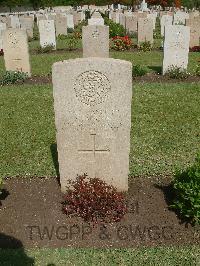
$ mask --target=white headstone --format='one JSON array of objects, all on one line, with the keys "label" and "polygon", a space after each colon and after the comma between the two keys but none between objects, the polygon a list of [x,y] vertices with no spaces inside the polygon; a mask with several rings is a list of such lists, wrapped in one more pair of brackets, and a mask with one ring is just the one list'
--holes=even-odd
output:
[{"label": "white headstone", "polygon": [[88,25],[104,25],[104,19],[102,18],[90,18],[92,19],[88,19]]},{"label": "white headstone", "polygon": [[189,46],[190,36],[190,28],[186,26],[178,25],[173,25],[165,28],[164,52],[163,65],[163,74],[165,74],[171,67],[175,67],[185,69],[187,69],[188,61]]},{"label": "white headstone", "polygon": [[29,58],[28,44],[27,35],[25,30],[17,29],[8,29],[3,32],[3,49],[4,53],[5,67],[7,71],[18,71],[26,73],[30,76],[31,74]]},{"label": "white headstone", "polygon": [[52,20],[41,20],[39,21],[39,25],[40,43],[41,47],[52,46],[56,49],[56,43],[55,30],[54,21]]},{"label": "white headstone", "polygon": [[3,48],[3,31],[7,30],[6,29],[6,23],[0,23],[0,50],[4,49]]},{"label": "white headstone", "polygon": [[109,57],[109,27],[107,26],[91,25],[89,26],[83,26],[82,31],[83,53],[83,57]]},{"label": "white headstone", "polygon": [[161,18],[161,36],[164,36],[164,33],[165,27],[172,25],[173,19],[173,17],[168,15],[163,15]]},{"label": "white headstone", "polygon": [[66,16],[58,15],[56,17],[56,36],[63,35],[67,35],[67,18]]},{"label": "white headstone", "polygon": [[13,28],[17,28],[15,29],[20,28],[20,24],[19,17],[17,16],[12,16],[10,17],[11,21],[11,27]]},{"label": "white headstone", "polygon": [[185,25],[186,21],[186,19],[189,19],[189,14],[181,11],[179,11],[175,13],[174,16],[173,24],[176,25]]},{"label": "white headstone", "polygon": [[153,44],[153,23],[152,19],[144,18],[139,18],[138,21],[138,44],[145,42],[151,42],[149,43]]},{"label": "white headstone", "polygon": [[74,29],[74,22],[73,15],[71,14],[67,14],[67,27],[71,29]]},{"label": "white headstone", "polygon": [[26,30],[28,37],[33,38],[33,32],[34,20],[33,22],[32,18],[22,17],[20,18],[21,28]]},{"label": "white headstone", "polygon": [[128,187],[129,160],[130,142],[131,114],[132,80],[132,65],[130,62],[106,58],[84,58],[55,63],[52,70],[53,78],[53,87],[55,118],[57,133],[57,143],[61,188],[64,192],[69,180],[75,180],[77,175],[87,173],[90,178],[99,178],[114,186],[120,191],[127,191]]}]

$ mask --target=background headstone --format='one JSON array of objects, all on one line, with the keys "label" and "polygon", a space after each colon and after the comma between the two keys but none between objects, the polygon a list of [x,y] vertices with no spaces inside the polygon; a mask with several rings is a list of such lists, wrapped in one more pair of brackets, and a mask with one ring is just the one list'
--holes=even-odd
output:
[{"label": "background headstone", "polygon": [[33,38],[33,34],[34,20],[33,22],[32,18],[22,17],[20,18],[21,28],[26,30],[28,37]]},{"label": "background headstone", "polygon": [[172,25],[173,19],[173,17],[168,15],[163,15],[161,18],[161,36],[164,36],[164,32],[165,28],[166,27],[170,25]]},{"label": "background headstone", "polygon": [[109,27],[107,26],[98,26],[92,25],[90,26],[83,26],[82,31],[83,54],[83,57],[109,57]]},{"label": "background headstone", "polygon": [[17,71],[24,72],[31,76],[31,72],[29,58],[28,44],[27,35],[25,30],[17,29],[8,29],[3,32],[3,47],[4,53],[5,67],[7,71]]},{"label": "background headstone", "polygon": [[165,28],[164,52],[163,65],[163,74],[165,74],[171,67],[175,67],[183,69],[187,69],[188,61],[189,46],[190,36],[190,28],[186,26],[178,25],[173,25]]},{"label": "background headstone", "polygon": [[63,35],[67,35],[67,18],[66,16],[58,15],[56,17],[56,36]]},{"label": "background headstone", "polygon": [[145,42],[151,42],[149,43],[153,44],[153,23],[152,19],[143,18],[139,18],[138,21],[138,44]]},{"label": "background headstone", "polygon": [[39,21],[39,25],[40,43],[41,47],[45,47],[49,45],[54,47],[56,50],[56,42],[55,31],[54,20],[41,20]]}]

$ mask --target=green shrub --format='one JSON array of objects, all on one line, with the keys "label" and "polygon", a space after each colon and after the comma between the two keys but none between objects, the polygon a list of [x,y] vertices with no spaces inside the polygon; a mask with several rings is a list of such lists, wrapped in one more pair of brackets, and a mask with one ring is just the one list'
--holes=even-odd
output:
[{"label": "green shrub", "polygon": [[67,48],[71,51],[77,49],[78,40],[79,39],[74,36],[70,36],[70,38],[68,38],[67,44]]},{"label": "green shrub", "polygon": [[138,49],[144,52],[151,51],[152,49],[152,43],[151,45],[150,41],[147,41],[140,43],[138,48],[140,48]]},{"label": "green shrub", "polygon": [[19,82],[23,82],[28,78],[28,74],[23,72],[17,71],[6,71],[6,73],[4,74],[0,83],[2,84],[0,85],[6,85],[13,84]]},{"label": "green shrub", "polygon": [[54,50],[55,50],[55,49],[54,45],[47,45],[44,47],[40,47],[42,46],[37,47],[36,51],[38,52],[36,53],[48,53]]},{"label": "green shrub", "polygon": [[57,40],[64,40],[68,39],[68,35],[60,34],[59,34],[57,38],[59,39]]},{"label": "green shrub", "polygon": [[67,32],[69,33],[73,33],[74,31],[74,29],[72,28],[67,28]]},{"label": "green shrub", "polygon": [[38,27],[36,23],[34,23],[33,34],[33,40],[39,40],[39,31]]},{"label": "green shrub", "polygon": [[195,74],[198,76],[200,76],[200,65],[199,63],[196,67]]},{"label": "green shrub", "polygon": [[112,38],[116,36],[118,36],[122,37],[126,35],[126,33],[125,28],[121,25],[117,23],[116,23],[109,19],[105,17],[104,22],[105,20],[105,25],[109,26],[109,34],[110,38]]},{"label": "green shrub", "polygon": [[148,71],[147,67],[139,65],[134,65],[132,69],[132,76],[135,77],[139,76],[143,76],[148,73]]},{"label": "green shrub", "polygon": [[89,10],[85,10],[85,19],[87,20],[91,18],[91,11]]},{"label": "green shrub", "polygon": [[163,39],[163,37],[162,37],[160,32],[154,31],[153,36],[154,39]]},{"label": "green shrub", "polygon": [[82,34],[82,28],[83,26],[87,26],[87,22],[88,21],[84,20],[82,21],[75,27],[74,31],[75,33],[79,33]]},{"label": "green shrub", "polygon": [[188,78],[189,75],[191,75],[187,72],[188,71],[180,67],[173,66],[171,67],[170,67],[166,73],[166,75],[173,79],[184,79]]},{"label": "green shrub", "polygon": [[188,219],[193,223],[196,224],[200,224],[200,153],[199,153],[196,158],[195,162],[192,166],[187,168],[185,171],[177,173],[173,182],[173,186],[175,193],[175,198],[173,204],[171,207],[178,210],[182,216]]}]

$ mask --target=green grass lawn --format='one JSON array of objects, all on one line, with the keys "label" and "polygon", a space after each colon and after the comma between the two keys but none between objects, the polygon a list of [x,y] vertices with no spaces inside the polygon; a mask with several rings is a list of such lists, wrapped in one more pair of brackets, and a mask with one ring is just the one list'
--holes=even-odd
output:
[{"label": "green grass lawn", "polygon": [[[130,164],[130,175],[144,175],[167,174],[172,173],[176,167],[183,167],[191,163],[194,159],[195,155],[200,149],[200,96],[200,88],[199,84],[158,84],[134,84],[133,89],[132,122]],[[28,175],[35,176],[56,176],[56,171],[53,162],[51,150],[53,145],[56,143],[55,136],[52,89],[51,85],[32,86],[28,85],[23,85],[19,86],[5,86],[0,89],[0,98],[1,128],[0,135],[1,147],[0,160],[1,162],[0,175],[5,176]]]},{"label": "green grass lawn", "polygon": [[[32,265],[39,266],[66,266],[75,265],[73,266],[81,265],[85,266],[100,265],[107,266],[128,265],[132,266],[145,265],[152,266],[156,265],[169,266],[191,266],[200,265],[200,251],[199,247],[191,246],[190,247],[174,248],[170,247],[156,248],[128,249],[63,249],[65,248],[57,249],[47,249],[19,250],[0,250],[0,266],[28,266]],[[34,262],[36,264],[30,264]]]}]

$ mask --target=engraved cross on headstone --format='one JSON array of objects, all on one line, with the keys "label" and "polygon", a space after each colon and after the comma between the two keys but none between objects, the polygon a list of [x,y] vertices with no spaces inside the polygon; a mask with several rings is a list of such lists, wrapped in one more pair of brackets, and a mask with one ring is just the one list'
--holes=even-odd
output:
[{"label": "engraved cross on headstone", "polygon": [[93,138],[93,147],[90,149],[82,149],[78,150],[79,152],[86,153],[93,153],[94,159],[95,161],[95,157],[96,153],[107,153],[111,151],[108,149],[97,149],[96,146],[96,134],[91,134],[91,135]]},{"label": "engraved cross on headstone", "polygon": [[94,175],[95,179],[97,177],[96,164],[97,163],[96,158],[95,159],[97,153],[101,153],[103,154],[108,153],[111,151],[108,149],[97,149],[96,146],[96,134],[89,134],[92,136],[93,140],[93,147],[90,149],[82,149],[78,150],[78,152],[83,153],[92,153],[93,155],[93,162],[95,167],[94,168]]}]

